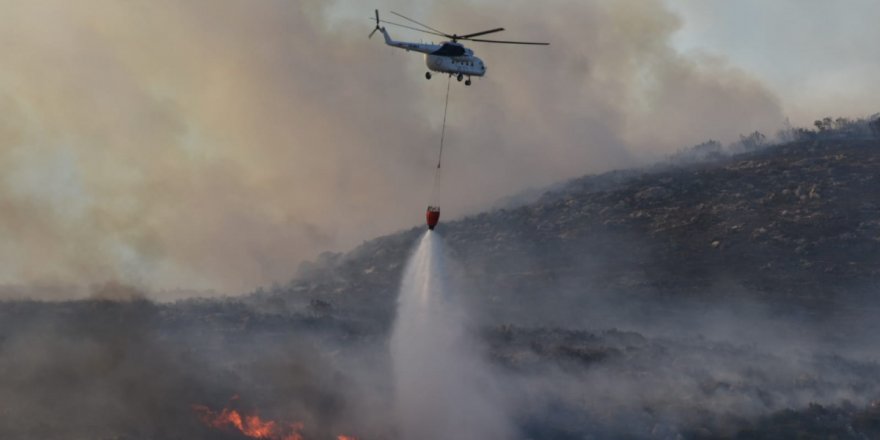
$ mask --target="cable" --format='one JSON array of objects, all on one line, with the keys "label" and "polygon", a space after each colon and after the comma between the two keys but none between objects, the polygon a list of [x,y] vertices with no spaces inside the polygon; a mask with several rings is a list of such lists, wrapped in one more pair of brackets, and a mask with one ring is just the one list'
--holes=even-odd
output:
[{"label": "cable", "polygon": [[445,136],[445,132],[447,116],[448,104],[451,81],[452,76],[450,75],[448,79],[447,86],[445,102],[443,118],[443,122],[441,130],[440,149],[438,157],[437,169],[441,167],[442,156],[444,144]]},{"label": "cable", "polygon": [[436,168],[430,195],[430,202],[431,206],[437,206],[437,193],[441,178],[441,169],[442,157],[445,140],[445,133],[447,118],[451,79],[451,74],[448,79],[447,86],[444,109],[443,122],[441,130],[440,147],[438,156],[438,160]]}]

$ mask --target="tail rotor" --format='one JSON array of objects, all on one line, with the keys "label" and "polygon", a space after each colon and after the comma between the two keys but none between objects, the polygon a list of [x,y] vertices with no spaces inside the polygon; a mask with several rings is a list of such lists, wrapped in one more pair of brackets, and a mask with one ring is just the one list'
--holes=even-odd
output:
[{"label": "tail rotor", "polygon": [[378,10],[376,8],[375,13],[375,15],[376,25],[373,31],[370,33],[368,38],[372,38],[373,34],[377,31],[381,30]]}]

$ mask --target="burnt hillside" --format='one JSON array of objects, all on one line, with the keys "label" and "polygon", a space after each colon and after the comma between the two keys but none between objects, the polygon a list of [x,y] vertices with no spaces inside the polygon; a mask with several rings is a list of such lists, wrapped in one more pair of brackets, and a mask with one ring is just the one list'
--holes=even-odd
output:
[{"label": "burnt hillside", "polygon": [[[790,143],[704,163],[611,173],[576,179],[525,206],[444,222],[437,228],[475,285],[476,300],[489,304],[527,304],[602,294],[639,298],[697,298],[710,301],[714,295],[742,295],[770,303],[796,305],[826,310],[857,298],[877,283],[880,251],[880,141],[863,139],[820,139]],[[256,293],[255,299],[296,307],[311,307],[362,318],[366,315],[390,318],[400,270],[421,227],[373,240],[344,255],[327,254],[321,261],[304,266],[299,277],[286,286]]]}]

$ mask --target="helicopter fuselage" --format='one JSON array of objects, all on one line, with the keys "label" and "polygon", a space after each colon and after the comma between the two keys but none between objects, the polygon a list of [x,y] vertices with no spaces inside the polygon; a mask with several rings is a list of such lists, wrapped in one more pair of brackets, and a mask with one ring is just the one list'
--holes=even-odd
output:
[{"label": "helicopter fuselage", "polygon": [[467,55],[455,57],[429,54],[424,56],[428,69],[436,72],[447,73],[455,75],[460,74],[467,76],[473,76],[482,77],[486,71],[485,65],[480,58],[472,55]]},{"label": "helicopter fuselage", "polygon": [[439,44],[416,43],[393,40],[384,28],[380,28],[387,45],[411,51],[419,52],[425,54],[425,62],[429,70],[452,75],[472,77],[471,76],[483,77],[486,72],[486,65],[482,60],[474,55],[472,50],[457,42],[450,41]]}]

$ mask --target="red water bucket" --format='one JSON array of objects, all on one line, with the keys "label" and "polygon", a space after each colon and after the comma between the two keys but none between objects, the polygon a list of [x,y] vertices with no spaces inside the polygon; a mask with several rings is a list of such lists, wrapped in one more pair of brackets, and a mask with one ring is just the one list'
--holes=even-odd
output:
[{"label": "red water bucket", "polygon": [[440,208],[437,206],[428,206],[426,213],[426,219],[429,230],[434,230],[439,221],[440,213]]}]

